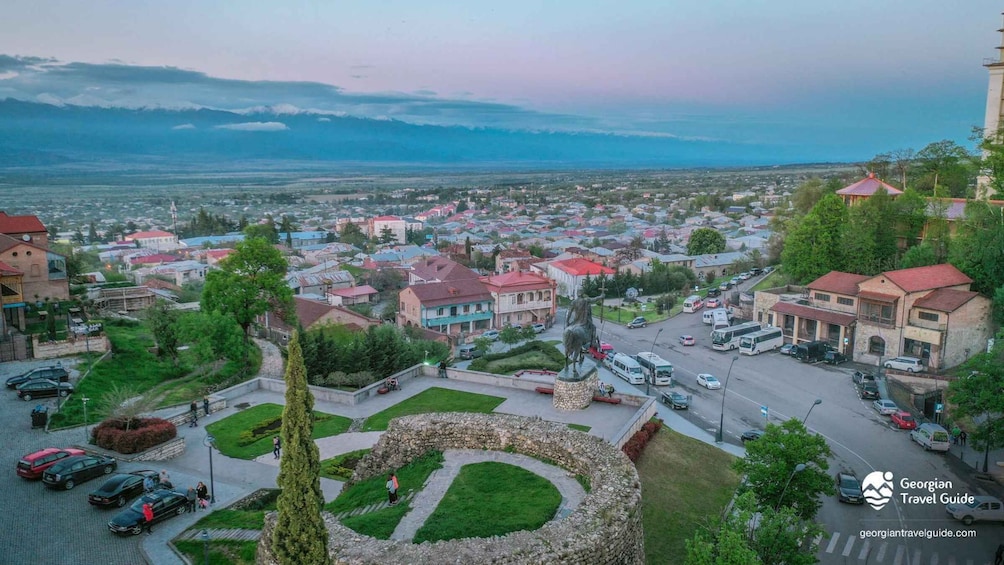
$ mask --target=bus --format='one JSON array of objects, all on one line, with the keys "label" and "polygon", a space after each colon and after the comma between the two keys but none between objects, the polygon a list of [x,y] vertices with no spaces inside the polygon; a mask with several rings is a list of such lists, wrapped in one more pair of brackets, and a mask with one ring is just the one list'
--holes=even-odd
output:
[{"label": "bus", "polygon": [[[659,386],[672,384],[673,367],[671,363],[663,359],[653,352],[639,352],[635,357],[638,363],[644,371],[646,379],[650,381],[651,384]],[[654,379],[651,378],[654,374]]]},{"label": "bus", "polygon": [[741,337],[739,347],[739,353],[749,355],[756,355],[765,351],[771,351],[782,346],[784,342],[783,332],[781,328],[774,327],[770,327]]},{"label": "bus", "polygon": [[712,314],[712,324],[713,330],[723,329],[728,327],[731,322],[731,317],[727,309],[721,308],[710,311]]},{"label": "bus", "polygon": [[711,332],[712,348],[716,350],[732,350],[738,348],[741,337],[761,330],[760,324],[756,322],[749,322],[717,330]]},{"label": "bus", "polygon": [[610,368],[613,373],[622,378],[631,384],[644,384],[643,370],[637,361],[628,355],[621,353],[616,353],[613,357]]},{"label": "bus", "polygon": [[694,313],[703,308],[704,304],[703,299],[698,295],[691,295],[684,300],[683,307],[683,313]]}]

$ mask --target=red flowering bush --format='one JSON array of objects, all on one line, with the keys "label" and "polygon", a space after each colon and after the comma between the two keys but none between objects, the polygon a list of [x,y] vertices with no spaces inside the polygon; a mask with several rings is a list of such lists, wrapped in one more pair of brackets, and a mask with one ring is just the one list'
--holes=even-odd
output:
[{"label": "red flowering bush", "polygon": [[622,450],[629,458],[633,462],[637,462],[650,439],[654,435],[661,429],[663,424],[662,420],[656,420],[647,422],[623,445]]},{"label": "red flowering bush", "polygon": [[102,422],[93,429],[91,439],[94,444],[100,447],[121,453],[128,454],[140,452],[175,438],[177,434],[176,426],[169,421],[159,418],[134,418],[128,422],[122,419],[110,419]]}]

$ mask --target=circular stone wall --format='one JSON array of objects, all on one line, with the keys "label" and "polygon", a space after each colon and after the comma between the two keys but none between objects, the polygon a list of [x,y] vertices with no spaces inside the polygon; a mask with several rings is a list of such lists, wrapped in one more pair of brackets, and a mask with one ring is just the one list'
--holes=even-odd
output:
[{"label": "circular stone wall", "polygon": [[[502,564],[644,564],[640,479],[634,466],[620,450],[600,438],[570,429],[565,424],[503,414],[444,413],[395,418],[368,456],[361,461],[347,487],[356,482],[387,473],[406,464],[430,450],[461,449],[479,449],[514,452],[552,461],[572,474],[588,476],[591,489],[577,509],[563,519],[549,522],[535,531],[522,531],[491,538],[472,538],[416,544],[405,542],[381,540],[360,534],[340,524],[329,513],[323,513],[329,534],[328,547],[332,562],[337,565],[404,564],[427,563]],[[256,563],[263,565],[276,565],[277,561],[271,551],[271,536],[276,516],[269,513],[259,542]]]}]

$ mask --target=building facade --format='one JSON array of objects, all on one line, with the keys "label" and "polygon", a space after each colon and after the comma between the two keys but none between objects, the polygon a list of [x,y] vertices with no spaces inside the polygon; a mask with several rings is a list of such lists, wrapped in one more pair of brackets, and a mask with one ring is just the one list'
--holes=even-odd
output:
[{"label": "building facade", "polygon": [[524,326],[540,323],[550,325],[553,321],[556,313],[557,301],[557,282],[535,273],[514,271],[500,275],[496,275],[480,278],[491,294],[494,302],[494,327],[500,328],[508,325],[515,326]]},{"label": "building facade", "polygon": [[159,251],[171,251],[177,249],[179,245],[177,236],[171,233],[160,230],[154,230],[150,231],[138,232],[125,236],[124,241],[133,242],[141,248],[153,249]]},{"label": "building facade", "polygon": [[447,282],[429,283],[410,286],[399,293],[398,325],[404,327],[417,326],[453,336],[480,332],[492,328],[494,300],[491,294],[477,278]]},{"label": "building facade", "polygon": [[598,276],[612,276],[616,273],[614,269],[599,264],[582,258],[571,258],[534,265],[534,270],[552,280],[556,283],[556,290],[557,294],[573,299],[577,298],[581,290],[583,282],[587,276],[594,278]]},{"label": "building facade", "polygon": [[369,237],[380,239],[387,230],[393,237],[392,243],[397,243],[402,244],[406,243],[407,221],[402,218],[395,216],[378,216],[368,220],[367,225]]}]

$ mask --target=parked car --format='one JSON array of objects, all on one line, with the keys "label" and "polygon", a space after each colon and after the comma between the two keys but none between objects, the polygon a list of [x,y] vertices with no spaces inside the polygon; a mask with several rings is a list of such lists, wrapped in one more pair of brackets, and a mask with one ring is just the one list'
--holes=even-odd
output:
[{"label": "parked car", "polygon": [[738,286],[742,281],[741,277],[735,276],[730,281],[731,285],[734,286]]},{"label": "parked car", "polygon": [[689,401],[688,397],[680,393],[673,391],[668,391],[661,394],[663,402],[667,405],[671,406],[672,409],[677,410],[684,410],[689,408]]},{"label": "parked car", "polygon": [[458,349],[458,356],[462,359],[474,359],[484,355],[484,350],[480,349],[473,343],[461,345]]},{"label": "parked car", "polygon": [[772,266],[765,266],[763,270],[763,274],[769,274],[774,271],[774,267]]},{"label": "parked car", "polygon": [[721,389],[721,384],[716,377],[710,374],[706,374],[702,373],[697,375],[697,384],[706,388],[710,390]]},{"label": "parked car", "polygon": [[795,345],[792,343],[785,343],[779,348],[779,352],[784,355],[792,356],[794,352]]},{"label": "parked car", "polygon": [[625,326],[629,329],[642,328],[647,327],[647,320],[643,317],[639,317],[641,316],[635,318]]},{"label": "parked car", "polygon": [[861,399],[867,399],[878,400],[880,397],[880,392],[877,386],[874,382],[865,382],[859,386],[859,395]]},{"label": "parked car", "polygon": [[707,297],[709,298],[718,297],[722,294],[720,293],[722,292],[720,288],[712,287],[714,288],[710,288],[707,292]]},{"label": "parked car", "polygon": [[749,271],[752,277],[753,276],[758,276],[762,274],[763,270],[759,268],[753,268]]},{"label": "parked car", "polygon": [[64,397],[73,392],[74,388],[72,384],[68,382],[59,382],[48,379],[38,379],[23,383],[17,387],[17,391],[18,397],[25,401],[29,401],[35,398],[60,396]]},{"label": "parked car", "polygon": [[855,370],[852,376],[852,379],[855,384],[860,385],[866,382],[870,382],[874,383],[876,379],[875,376],[870,373]]},{"label": "parked car", "polygon": [[497,330],[489,330],[485,332],[480,336],[486,338],[492,341],[497,341],[500,336],[500,332]]},{"label": "parked car", "polygon": [[910,432],[910,438],[928,451],[932,450],[936,451],[947,452],[950,448],[950,437],[948,431],[939,425],[931,423],[925,423],[920,425],[915,429]]},{"label": "parked car", "polygon": [[909,412],[900,410],[900,411],[893,413],[890,417],[892,422],[900,429],[914,430],[917,426],[917,422]]},{"label": "parked car", "polygon": [[837,351],[831,350],[826,352],[823,358],[823,361],[828,364],[834,365],[838,365],[848,361],[847,356]]},{"label": "parked car", "polygon": [[720,299],[716,298],[710,298],[706,300],[705,305],[709,309],[713,309],[721,307],[722,303]]},{"label": "parked car", "polygon": [[738,277],[743,281],[749,280],[752,276],[751,273],[747,272],[743,272],[738,275]]},{"label": "parked car", "polygon": [[604,342],[600,342],[599,348],[594,346],[590,346],[587,351],[589,355],[595,359],[602,361],[609,356],[612,357],[614,352],[613,347],[611,344]]},{"label": "parked car", "polygon": [[117,534],[128,534],[137,535],[142,532],[145,520],[143,512],[143,504],[150,504],[152,508],[154,517],[152,523],[158,523],[171,517],[183,514],[187,511],[187,499],[185,493],[163,489],[142,496],[128,508],[116,515],[108,524],[110,531]]},{"label": "parked car", "polygon": [[126,502],[144,492],[144,481],[146,477],[152,478],[155,484],[159,484],[159,475],[157,471],[151,470],[141,470],[128,473],[115,474],[97,489],[88,494],[88,501],[91,505],[105,507],[114,505],[120,507],[125,506]]},{"label": "parked car", "polygon": [[973,501],[966,504],[950,504],[946,505],[946,512],[954,518],[962,521],[965,525],[969,525],[976,521],[1004,521],[1004,506],[1000,500],[990,496],[973,496]]},{"label": "parked car", "polygon": [[536,323],[531,326],[535,332],[536,333],[542,333],[547,329],[545,324],[541,323]]},{"label": "parked car", "polygon": [[719,290],[724,292],[730,290],[735,284],[729,281],[725,281],[718,286]]},{"label": "parked car", "polygon": [[761,430],[757,429],[751,429],[741,433],[740,439],[744,444],[748,441],[754,441],[758,439],[763,436],[765,432]]},{"label": "parked car", "polygon": [[82,455],[66,458],[47,469],[43,475],[43,482],[47,487],[69,490],[76,485],[87,481],[103,474],[108,475],[117,468],[117,461],[111,457]]},{"label": "parked car", "polygon": [[69,374],[62,366],[58,366],[39,367],[22,374],[10,377],[6,381],[6,387],[13,389],[22,384],[32,380],[43,379],[47,379],[59,382],[69,382]]},{"label": "parked car", "polygon": [[841,472],[836,473],[836,484],[839,502],[844,502],[854,504],[863,504],[864,500],[863,493],[860,481],[853,474]]},{"label": "parked car", "polygon": [[44,471],[59,462],[68,457],[84,455],[85,451],[75,448],[46,448],[24,456],[16,463],[16,472],[18,476],[28,479],[38,479],[42,478]]},{"label": "parked car", "polygon": [[879,414],[886,415],[890,415],[899,411],[898,406],[890,400],[886,399],[878,399],[873,402],[873,407]]},{"label": "parked car", "polygon": [[696,342],[694,337],[690,335],[682,335],[679,337],[679,341],[682,346],[695,346]]},{"label": "parked car", "polygon": [[909,357],[895,357],[884,362],[883,366],[888,369],[892,369],[909,372],[910,373],[923,372],[925,369],[925,362],[919,358]]}]

